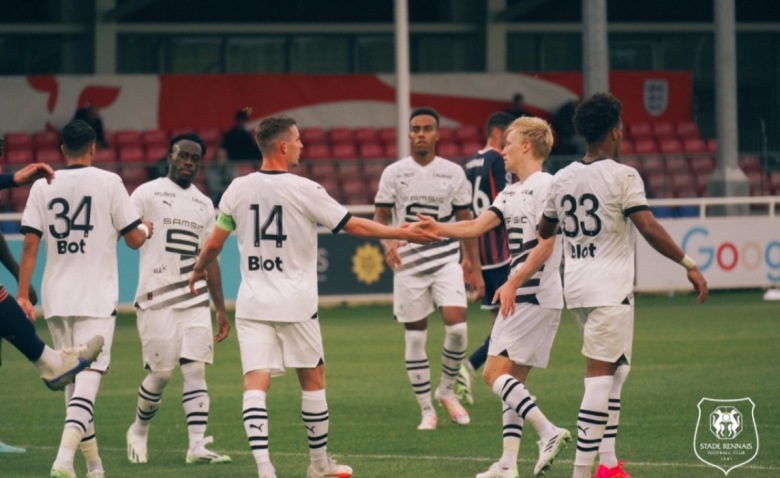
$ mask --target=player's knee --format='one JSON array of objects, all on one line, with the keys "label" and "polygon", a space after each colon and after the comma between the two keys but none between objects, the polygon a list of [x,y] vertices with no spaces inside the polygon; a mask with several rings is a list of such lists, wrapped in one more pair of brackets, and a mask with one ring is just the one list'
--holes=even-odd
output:
[{"label": "player's knee", "polygon": [[172,376],[172,370],[166,371],[150,372],[147,379],[151,382],[153,387],[157,390],[161,390],[165,388],[170,380]]},{"label": "player's knee", "polygon": [[188,362],[180,366],[182,373],[183,377],[188,380],[201,381],[205,381],[205,364],[202,362]]}]

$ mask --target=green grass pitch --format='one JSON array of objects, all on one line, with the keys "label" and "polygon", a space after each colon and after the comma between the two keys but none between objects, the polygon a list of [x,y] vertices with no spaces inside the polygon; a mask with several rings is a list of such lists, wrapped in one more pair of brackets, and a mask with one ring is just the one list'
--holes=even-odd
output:
[{"label": "green grass pitch", "polygon": [[[637,297],[633,368],[623,392],[617,457],[628,461],[627,471],[635,478],[654,477],[716,478],[723,473],[702,463],[694,456],[692,442],[700,398],[752,398],[756,405],[755,416],[760,437],[760,452],[754,461],[729,473],[729,477],[780,477],[780,352],[780,303],[762,302],[760,292],[715,293],[705,305],[697,308],[693,295]],[[484,470],[501,455],[500,403],[482,382],[475,383],[475,404],[469,408],[472,424],[462,428],[451,423],[439,407],[439,429],[433,432],[418,432],[419,411],[404,369],[402,327],[393,321],[390,306],[379,306],[323,308],[321,314],[326,353],[330,422],[329,450],[338,460],[354,467],[356,477],[471,477]],[[123,314],[117,321],[111,373],[104,378],[96,405],[95,422],[101,454],[108,477],[170,477],[257,476],[241,421],[242,386],[239,353],[234,329],[226,342],[216,346],[216,364],[206,371],[212,402],[208,432],[215,437],[214,449],[232,455],[233,464],[212,466],[184,465],[188,437],[181,402],[181,376],[176,372],[165,393],[162,407],[151,425],[148,465],[133,465],[126,461],[124,435],[134,416],[137,389],[143,378],[140,344],[133,316]],[[3,386],[0,395],[0,440],[28,449],[25,455],[0,455],[0,477],[46,477],[55,456],[64,419],[63,394],[47,391],[23,356],[6,343],[1,373]],[[571,315],[565,310],[548,369],[532,371],[527,385],[550,420],[575,432],[575,422],[583,388],[584,359],[580,354],[581,340]],[[308,459],[306,436],[300,418],[300,393],[294,372],[274,380],[268,400],[271,456],[280,478],[305,476]],[[437,385],[443,329],[438,315],[432,316],[427,350]],[[520,453],[520,477],[530,477],[537,456],[536,433],[527,428]],[[470,351],[490,332],[488,314],[471,306],[469,318]],[[555,478],[570,478],[574,449],[570,443],[548,476]],[[85,463],[77,453],[77,474],[85,476]],[[49,341],[47,327],[39,320],[38,331]]]}]

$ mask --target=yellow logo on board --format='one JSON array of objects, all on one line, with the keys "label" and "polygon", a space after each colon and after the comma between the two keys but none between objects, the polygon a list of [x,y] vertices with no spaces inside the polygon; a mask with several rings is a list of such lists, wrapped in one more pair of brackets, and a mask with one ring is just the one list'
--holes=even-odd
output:
[{"label": "yellow logo on board", "polygon": [[385,268],[384,264],[383,255],[378,247],[369,243],[367,243],[362,246],[358,247],[352,258],[352,270],[359,281],[369,285],[378,281]]}]

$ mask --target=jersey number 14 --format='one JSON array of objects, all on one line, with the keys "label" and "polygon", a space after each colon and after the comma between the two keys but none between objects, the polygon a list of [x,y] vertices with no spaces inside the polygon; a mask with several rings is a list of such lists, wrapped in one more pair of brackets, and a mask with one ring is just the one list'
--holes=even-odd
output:
[{"label": "jersey number 14", "polygon": [[251,204],[249,208],[253,212],[254,220],[254,246],[259,248],[261,240],[268,240],[275,241],[277,249],[283,247],[283,242],[287,240],[287,235],[284,234],[283,225],[283,209],[281,205],[274,205],[270,213],[261,226],[260,223],[260,208],[259,204]]}]

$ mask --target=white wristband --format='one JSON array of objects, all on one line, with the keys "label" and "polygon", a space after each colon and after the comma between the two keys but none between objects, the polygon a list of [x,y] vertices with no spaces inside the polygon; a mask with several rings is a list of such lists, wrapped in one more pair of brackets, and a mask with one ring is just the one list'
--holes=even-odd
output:
[{"label": "white wristband", "polygon": [[145,238],[148,238],[150,233],[148,226],[142,223],[143,224],[138,225],[137,228],[143,231],[145,235]]},{"label": "white wristband", "polygon": [[688,270],[690,270],[697,266],[697,265],[693,259],[691,258],[686,254],[683,258],[679,263]]}]

